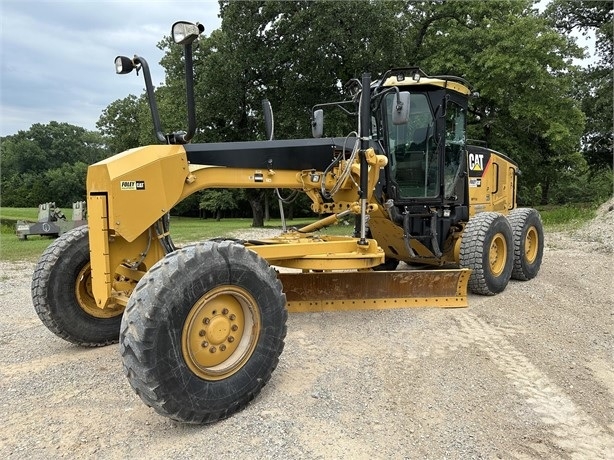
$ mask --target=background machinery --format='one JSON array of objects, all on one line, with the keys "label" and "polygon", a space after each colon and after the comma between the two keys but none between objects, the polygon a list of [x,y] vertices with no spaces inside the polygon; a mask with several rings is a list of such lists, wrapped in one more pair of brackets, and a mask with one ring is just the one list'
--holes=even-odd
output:
[{"label": "background machinery", "polygon": [[[312,123],[314,139],[200,144],[189,144],[196,130],[193,99],[192,43],[203,30],[202,25],[179,22],[171,28],[174,42],[184,45],[188,102],[188,131],[165,134],[161,128],[147,62],[141,57],[115,59],[118,74],[142,69],[157,137],[163,143],[129,150],[90,166],[87,179],[88,224],[64,234],[43,253],[33,276],[32,293],[35,309],[46,326],[58,336],[83,346],[100,346],[119,341],[125,373],[140,398],[160,414],[188,423],[209,423],[227,417],[246,406],[269,380],[284,346],[287,312],[418,306],[467,306],[467,286],[476,293],[491,295],[504,290],[510,278],[528,280],[536,276],[542,260],[543,230],[538,212],[515,207],[518,166],[503,155],[483,147],[465,145],[465,135],[469,88],[465,80],[448,76],[429,77],[416,67],[390,70],[375,82],[364,73],[352,99],[315,106]],[[285,231],[275,238],[244,241],[208,241],[177,248],[170,237],[169,209],[196,191],[218,187],[295,189],[309,196],[314,213],[328,216],[302,228]],[[343,138],[322,138],[324,107],[340,107],[357,120],[357,130]],[[355,236],[322,236],[318,230],[346,216],[356,216]],[[266,111],[267,132],[272,139],[272,113]],[[400,261],[423,269],[397,269]]]},{"label": "background machinery", "polygon": [[23,221],[17,221],[16,226],[16,235],[21,240],[26,240],[28,235],[41,235],[57,237],[69,230],[79,226],[87,224],[85,202],[83,201],[73,202],[72,209],[72,220],[68,221],[60,208],[56,207],[55,202],[51,202],[39,204],[38,211],[38,218],[37,222]]}]

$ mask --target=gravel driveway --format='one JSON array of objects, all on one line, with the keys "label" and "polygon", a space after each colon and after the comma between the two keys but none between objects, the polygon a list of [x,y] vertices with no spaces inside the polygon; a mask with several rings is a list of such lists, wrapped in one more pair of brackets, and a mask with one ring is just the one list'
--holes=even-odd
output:
[{"label": "gravel driveway", "polygon": [[[528,282],[511,282],[505,292],[494,297],[470,296],[468,309],[406,309],[383,311],[293,314],[289,316],[286,347],[270,382],[248,408],[225,421],[209,426],[186,426],[158,416],[134,394],[122,372],[118,346],[84,350],[58,339],[41,324],[30,301],[30,280],[34,263],[0,263],[0,297],[0,458],[46,459],[53,458],[169,458],[398,459],[494,459],[614,459],[614,311],[613,260],[609,234],[599,239],[581,232],[576,234],[547,233],[543,266],[537,278]],[[602,231],[614,233],[612,220]]]}]

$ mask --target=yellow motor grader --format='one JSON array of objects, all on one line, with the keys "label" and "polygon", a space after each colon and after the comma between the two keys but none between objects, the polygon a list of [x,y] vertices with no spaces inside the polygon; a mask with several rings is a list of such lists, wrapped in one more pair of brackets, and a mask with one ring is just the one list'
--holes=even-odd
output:
[{"label": "yellow motor grader", "polygon": [[[119,341],[125,372],[136,393],[158,413],[187,423],[212,423],[245,407],[269,380],[285,344],[287,311],[316,311],[426,306],[467,307],[467,290],[490,296],[504,290],[510,278],[529,280],[539,272],[543,249],[543,228],[536,210],[516,207],[518,165],[498,152],[466,143],[466,116],[471,92],[465,80],[450,76],[429,76],[414,67],[389,70],[376,81],[364,73],[350,100],[314,106],[312,121],[313,139],[189,144],[196,130],[193,91],[192,43],[204,29],[198,24],[179,22],[172,27],[173,41],[184,46],[189,130],[167,134],[162,131],[147,62],[141,56],[116,58],[116,72],[143,71],[158,145],[131,149],[90,166],[87,177],[88,224],[63,234],[43,253],[32,279],[33,305],[44,324],[61,338],[83,346],[101,346]],[[284,229],[278,237],[254,240],[216,240],[176,247],[169,231],[169,210],[196,191],[212,188],[262,188],[298,190],[309,196],[314,214],[326,216],[300,229]],[[356,130],[343,138],[323,138],[323,109],[340,108],[356,120]],[[353,236],[330,236],[318,230],[353,215],[357,225]],[[267,135],[272,139],[272,113],[266,104]]]}]

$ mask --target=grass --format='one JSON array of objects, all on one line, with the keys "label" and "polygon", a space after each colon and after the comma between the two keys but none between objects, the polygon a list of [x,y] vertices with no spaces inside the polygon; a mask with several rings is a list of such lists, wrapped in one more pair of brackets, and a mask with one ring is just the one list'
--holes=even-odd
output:
[{"label": "grass", "polygon": [[591,204],[573,204],[575,205],[550,206],[538,207],[545,229],[552,231],[563,231],[576,230],[596,216],[597,205]]},{"label": "grass", "polygon": [[17,220],[27,220],[36,221],[38,216],[38,208],[10,208],[2,207],[0,210],[0,218],[2,221]]},{"label": "grass", "polygon": [[[36,221],[38,216],[38,208],[9,208],[1,207],[0,212],[0,260],[28,260],[35,261],[53,240],[49,237],[36,235],[31,236],[25,241],[19,240],[15,233],[15,224],[17,220],[25,220]],[[171,233],[174,241],[179,244],[189,242],[221,237],[229,237],[235,232],[251,230],[251,219],[224,219],[220,220],[179,217],[172,216],[171,221]],[[595,217],[597,205],[584,204],[580,205],[550,206],[538,208],[547,231],[557,231],[574,230],[580,227],[585,223]],[[323,229],[322,234],[351,235],[353,226],[342,222],[341,224]],[[282,230],[282,222],[278,219],[265,222],[265,228]],[[288,222],[288,226],[295,227],[300,227],[316,220],[303,219]],[[67,218],[72,218],[68,213]]]},{"label": "grass", "polygon": [[[171,232],[173,240],[178,243],[182,243],[220,237],[227,237],[235,232],[246,231],[250,231],[252,219],[223,219],[219,221],[212,219],[205,219],[178,217],[171,217]],[[322,233],[327,234],[334,234],[338,235],[351,233],[352,227],[341,224],[336,226],[332,226],[323,230]],[[265,223],[264,229],[269,229],[282,231],[282,222],[278,219],[272,219]],[[315,218],[311,220],[303,219],[293,221],[287,221],[288,227],[300,227],[311,223],[318,219]]]},{"label": "grass", "polygon": [[18,220],[36,221],[38,217],[38,208],[10,208],[2,207],[0,210],[0,260],[36,260],[47,246],[54,240],[50,237],[44,236],[29,236],[28,240],[24,241],[17,238],[15,231],[15,225]]},{"label": "grass", "polygon": [[[13,261],[18,260],[37,260],[48,245],[52,242],[53,238],[37,235],[31,235],[24,241],[17,238],[15,231],[15,223],[19,220],[25,220],[36,221],[38,216],[38,208],[9,208],[1,207],[0,212],[0,259]],[[174,242],[181,244],[190,242],[222,237],[229,237],[236,232],[251,230],[251,219],[224,219],[220,220],[179,217],[172,216],[171,221],[171,234]],[[352,226],[342,224],[322,230],[322,234],[349,235],[352,231]],[[264,228],[282,231],[282,221],[273,219],[266,222]],[[289,227],[300,227],[318,219],[303,219],[287,222]]]}]

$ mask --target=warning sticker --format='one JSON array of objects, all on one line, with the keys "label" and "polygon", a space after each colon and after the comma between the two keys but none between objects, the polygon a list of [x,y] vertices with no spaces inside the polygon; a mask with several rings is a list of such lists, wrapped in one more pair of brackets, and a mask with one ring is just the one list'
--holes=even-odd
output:
[{"label": "warning sticker", "polygon": [[481,187],[481,179],[479,178],[470,178],[469,181],[469,186],[472,187]]}]

